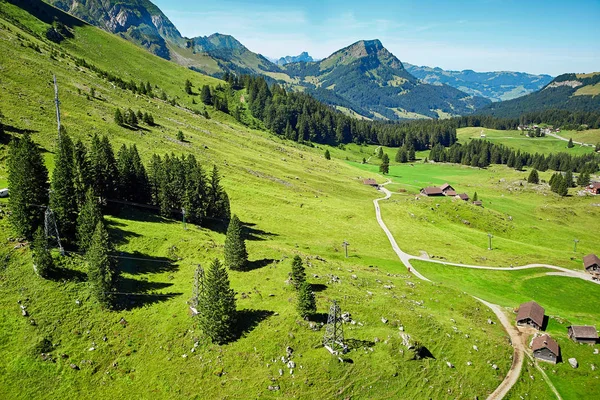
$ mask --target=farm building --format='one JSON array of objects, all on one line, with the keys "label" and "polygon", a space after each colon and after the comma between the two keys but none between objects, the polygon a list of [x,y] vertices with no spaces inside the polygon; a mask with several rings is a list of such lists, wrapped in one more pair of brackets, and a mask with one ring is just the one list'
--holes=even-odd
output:
[{"label": "farm building", "polygon": [[568,326],[568,336],[573,340],[580,343],[584,343],[593,344],[597,343],[598,339],[598,333],[595,326]]},{"label": "farm building", "polygon": [[600,182],[593,182],[588,186],[586,187],[586,191],[595,195],[596,195],[600,194]]},{"label": "farm building", "polygon": [[532,345],[533,356],[538,359],[556,364],[560,354],[560,349],[558,343],[546,334],[533,338]]},{"label": "farm building", "polygon": [[442,193],[446,196],[453,197],[457,195],[457,193],[453,190],[447,190]]},{"label": "farm building", "polygon": [[528,326],[540,330],[542,329],[544,321],[544,316],[545,312],[544,308],[534,301],[530,301],[520,305],[516,320],[517,326]]},{"label": "farm building", "polygon": [[448,183],[444,183],[440,188],[445,195],[447,191],[451,191],[455,192],[455,189],[449,184]]},{"label": "farm building", "polygon": [[424,187],[426,188],[422,188],[420,192],[422,195],[429,196],[442,196],[443,194],[443,192],[441,188],[437,187]]},{"label": "farm building", "polygon": [[364,179],[363,182],[364,185],[374,186],[374,187],[378,186],[378,185],[375,179],[371,178],[367,178],[369,179]]},{"label": "farm building", "polygon": [[473,201],[473,204],[476,206],[480,206],[481,208],[482,204],[482,201],[476,200],[478,201]]},{"label": "farm building", "polygon": [[594,254],[589,254],[585,256],[584,255],[583,261],[584,267],[587,272],[592,273],[596,273],[600,272],[600,258]]},{"label": "farm building", "polygon": [[468,201],[469,200],[469,196],[465,193],[460,193],[462,194],[458,194],[454,197],[456,198],[464,201]]},{"label": "farm building", "polygon": [[4,188],[6,189],[0,189],[0,197],[8,197],[9,193],[9,189]]}]

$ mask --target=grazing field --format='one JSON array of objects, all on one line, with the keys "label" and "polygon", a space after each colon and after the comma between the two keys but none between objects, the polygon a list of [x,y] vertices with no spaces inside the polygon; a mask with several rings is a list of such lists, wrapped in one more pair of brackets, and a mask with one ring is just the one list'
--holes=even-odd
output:
[{"label": "grazing field", "polygon": [[[505,271],[493,271],[479,270],[435,264],[422,261],[411,261],[415,268],[426,277],[445,286],[465,291],[483,299],[506,307],[507,311],[518,309],[519,304],[527,301],[534,300],[544,307],[549,318],[546,330],[561,346],[562,362],[556,365],[539,363],[564,399],[593,398],[600,387],[600,374],[592,369],[591,365],[597,365],[598,356],[593,354],[593,349],[600,346],[579,345],[570,340],[567,335],[567,327],[572,324],[581,325],[600,325],[600,311],[590,304],[600,304],[600,285],[578,279],[547,274],[549,270],[540,268],[527,270]],[[578,369],[573,369],[568,363],[566,359],[576,357],[580,365]],[[526,387],[523,381],[529,381],[525,373],[520,383],[513,391],[523,391],[522,386]]]},{"label": "grazing field", "polygon": [[588,129],[590,130],[578,131],[562,131],[557,134],[568,139],[571,138],[577,142],[590,144],[594,145],[600,142],[600,129]]},{"label": "grazing field", "polygon": [[[459,141],[466,143],[470,140],[475,139],[484,139],[497,144],[501,144],[514,149],[532,153],[548,154],[559,152],[566,152],[573,155],[579,155],[593,152],[593,149],[589,147],[576,146],[570,149],[566,147],[569,142],[549,136],[533,138],[526,137],[524,132],[513,130],[496,130],[478,127],[467,127],[456,130]],[[480,136],[484,133],[485,137]]]},{"label": "grazing field", "polygon": [[[92,134],[108,135],[116,151],[122,144],[135,144],[146,164],[153,153],[192,153],[207,169],[217,164],[234,212],[246,226],[251,272],[230,272],[231,286],[237,293],[239,317],[238,340],[223,346],[210,345],[191,316],[188,303],[192,295],[192,280],[196,266],[223,256],[224,230],[222,226],[196,227],[145,212],[126,208],[106,218],[122,274],[116,311],[101,311],[90,296],[84,261],[76,254],[56,258],[59,267],[52,281],[35,276],[28,246],[18,247],[5,216],[0,221],[0,398],[123,398],[135,396],[160,399],[229,397],[362,398],[407,396],[411,398],[486,397],[501,382],[509,367],[512,350],[501,326],[484,324],[493,314],[470,297],[452,289],[417,282],[402,268],[375,220],[372,201],[379,193],[359,181],[378,174],[351,166],[344,159],[367,155],[376,148],[350,145],[347,150],[329,148],[333,160],[324,159],[325,146],[313,147],[290,142],[240,124],[234,118],[206,106],[208,119],[189,110],[204,111],[198,97],[184,93],[184,81],[190,78],[195,94],[202,84],[225,84],[152,56],[135,46],[84,24],[73,28],[74,37],[56,46],[32,34],[43,34],[47,26],[14,6],[0,0],[0,49],[3,79],[0,106],[7,133],[0,146],[0,182],[6,182],[5,160],[8,140],[28,131],[42,149],[47,166],[53,168],[56,131],[51,74],[58,77],[63,124],[70,136],[89,144]],[[344,326],[351,349],[342,364],[321,346],[328,307],[335,298],[357,323]],[[303,257],[309,281],[317,295],[318,313],[310,322],[297,317],[295,291],[287,283],[291,257],[297,254]],[[180,106],[117,88],[87,68],[74,65],[76,56],[129,80],[148,80],[158,93],[163,92]],[[157,125],[128,130],[112,122],[116,107],[152,112]],[[402,343],[400,326],[434,356],[416,361]],[[295,368],[280,361],[291,345]],[[350,243],[348,260],[341,245],[345,239]],[[22,317],[19,301],[28,309],[28,318]],[[174,139],[180,129],[186,141]],[[481,351],[471,350],[475,342]],[[5,199],[0,205],[6,211]]]},{"label": "grazing field", "polygon": [[[403,251],[416,255],[423,251],[431,257],[458,263],[507,267],[535,263],[546,263],[574,269],[582,269],[582,256],[597,250],[598,242],[595,231],[581,228],[592,226],[600,216],[600,209],[594,196],[576,196],[576,189],[571,189],[571,196],[562,198],[551,192],[547,184],[533,185],[526,182],[528,171],[521,172],[497,165],[484,169],[442,163],[392,165],[388,176],[395,184],[387,186],[391,190],[406,190],[394,195],[390,200],[380,203],[383,217]],[[421,188],[428,186],[438,186],[446,182],[450,183],[458,193],[466,193],[472,198],[476,191],[484,207],[478,207],[468,202],[446,197],[415,197]],[[375,172],[378,166],[370,165],[352,164],[366,171]],[[493,251],[488,251],[488,233],[492,234]],[[549,180],[551,172],[540,173],[540,179]],[[574,239],[580,240],[574,253]]]}]

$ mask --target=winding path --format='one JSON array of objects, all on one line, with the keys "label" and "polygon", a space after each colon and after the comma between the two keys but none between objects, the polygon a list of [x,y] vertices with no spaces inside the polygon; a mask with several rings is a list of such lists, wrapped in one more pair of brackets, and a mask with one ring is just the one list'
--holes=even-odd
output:
[{"label": "winding path", "polygon": [[[564,141],[569,141],[569,139],[553,133],[547,133],[546,136],[550,136]],[[594,145],[592,144],[585,143],[581,142],[573,141],[574,144],[578,144],[582,146],[594,147]]]},{"label": "winding path", "polygon": [[[406,268],[417,277],[422,280],[432,282],[416,270],[409,261],[414,260],[420,260],[440,264],[466,268],[489,270],[511,271],[535,268],[543,268],[552,269],[560,272],[552,272],[548,274],[559,275],[581,279],[593,282],[598,284],[599,282],[593,280],[589,274],[582,272],[570,270],[566,268],[545,264],[530,264],[522,266],[508,268],[470,265],[457,263],[443,262],[438,260],[434,260],[421,256],[413,256],[401,250],[391,232],[383,221],[380,208],[379,202],[390,198],[393,194],[383,186],[392,182],[389,180],[378,187],[386,196],[373,200],[377,221],[389,240],[392,248]],[[526,338],[508,319],[500,306],[485,301],[479,298],[472,296],[477,300],[492,310],[499,320],[510,337],[514,351],[513,362],[503,382],[488,396],[488,400],[500,400],[505,396],[519,379],[526,352],[527,345],[524,342]],[[559,400],[561,398],[551,382],[547,379],[545,379]]]}]

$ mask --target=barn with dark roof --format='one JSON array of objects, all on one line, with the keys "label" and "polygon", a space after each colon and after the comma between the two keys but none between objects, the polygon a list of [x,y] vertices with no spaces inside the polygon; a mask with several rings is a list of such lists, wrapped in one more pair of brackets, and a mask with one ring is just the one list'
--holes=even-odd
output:
[{"label": "barn with dark roof", "polygon": [[595,326],[568,326],[568,337],[577,342],[582,343],[594,344],[598,342],[598,333]]},{"label": "barn with dark roof", "polygon": [[531,302],[524,303],[520,305],[516,320],[517,326],[528,326],[540,330],[542,329],[544,322],[544,316],[545,312],[544,308],[534,301],[529,301]]},{"label": "barn with dark roof", "polygon": [[560,348],[557,342],[548,335],[546,334],[534,338],[532,342],[532,348],[533,356],[537,359],[556,364],[560,355]]}]

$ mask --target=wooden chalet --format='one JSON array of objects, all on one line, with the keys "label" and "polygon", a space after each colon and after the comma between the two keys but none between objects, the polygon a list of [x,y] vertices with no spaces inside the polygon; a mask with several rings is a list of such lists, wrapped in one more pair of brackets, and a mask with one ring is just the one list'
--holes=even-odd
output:
[{"label": "wooden chalet", "polygon": [[537,359],[555,364],[557,363],[560,353],[560,348],[557,342],[548,335],[546,334],[534,338],[532,342],[532,348],[533,356]]},{"label": "wooden chalet", "polygon": [[445,195],[447,191],[451,191],[454,192],[454,196],[456,194],[455,190],[450,184],[446,183],[444,183],[440,188]]},{"label": "wooden chalet", "polygon": [[457,195],[456,191],[452,190],[447,190],[442,192],[446,196],[453,197]]},{"label": "wooden chalet", "polygon": [[598,340],[598,333],[595,326],[568,326],[568,334],[569,338],[579,343],[597,344]]},{"label": "wooden chalet", "polygon": [[599,195],[600,193],[600,182],[592,182],[591,184],[586,187],[586,191],[587,191],[592,194],[597,195]]},{"label": "wooden chalet", "polygon": [[482,201],[476,200],[478,201],[473,201],[473,204],[476,206],[480,206],[481,208],[482,204]]},{"label": "wooden chalet", "polygon": [[600,273],[600,258],[594,254],[589,254],[585,256],[584,255],[583,261],[584,267],[586,271],[593,274],[596,273]]},{"label": "wooden chalet", "polygon": [[454,197],[456,198],[464,201],[468,201],[469,200],[469,196],[465,193],[460,193],[462,194],[458,194]]},{"label": "wooden chalet", "polygon": [[542,329],[544,321],[544,316],[545,312],[544,308],[534,301],[530,301],[520,305],[519,310],[517,314],[516,322],[518,326],[528,326],[540,330]]},{"label": "wooden chalet", "polygon": [[377,187],[378,185],[375,179],[371,178],[367,178],[369,179],[363,179],[363,184],[365,185],[374,186],[372,187]]},{"label": "wooden chalet", "polygon": [[437,187],[424,187],[426,188],[422,188],[420,192],[422,195],[429,196],[443,196],[444,194],[441,188]]}]

